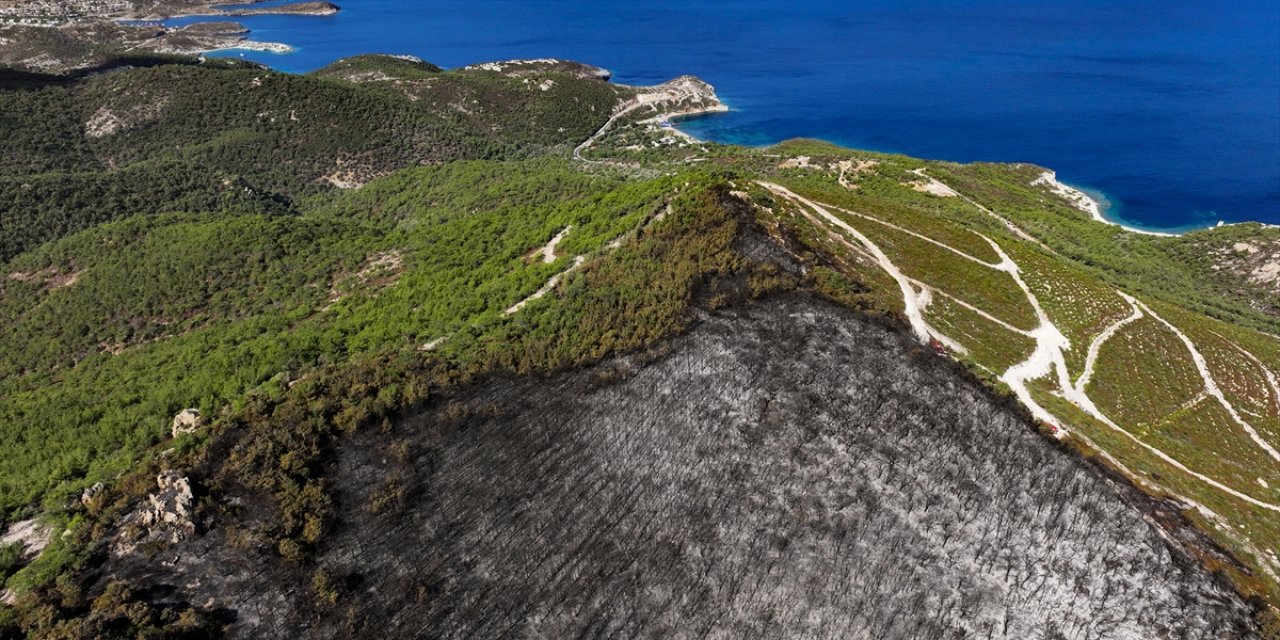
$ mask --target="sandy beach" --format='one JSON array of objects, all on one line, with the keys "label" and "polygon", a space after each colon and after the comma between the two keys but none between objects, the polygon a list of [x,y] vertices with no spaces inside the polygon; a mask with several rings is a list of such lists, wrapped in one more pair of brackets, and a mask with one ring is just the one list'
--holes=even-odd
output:
[{"label": "sandy beach", "polygon": [[1176,233],[1151,231],[1128,226],[1108,219],[1103,215],[1103,204],[1088,195],[1082,191],[1058,181],[1054,172],[1048,170],[1031,183],[1035,185],[1044,185],[1049,187],[1053,192],[1067,200],[1075,207],[1089,214],[1095,220],[1102,223],[1119,227],[1129,232],[1156,236],[1171,237],[1181,235]]},{"label": "sandy beach", "polygon": [[233,45],[209,50],[205,53],[224,51],[242,50],[247,51],[262,51],[280,54],[292,53],[295,49],[291,46],[283,43],[267,42],[263,42],[251,40],[243,40]]}]

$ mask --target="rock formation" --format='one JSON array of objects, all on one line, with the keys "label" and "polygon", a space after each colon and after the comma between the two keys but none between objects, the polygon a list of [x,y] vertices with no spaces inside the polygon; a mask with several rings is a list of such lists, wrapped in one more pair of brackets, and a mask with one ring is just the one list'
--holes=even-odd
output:
[{"label": "rock formation", "polygon": [[181,435],[193,433],[203,425],[203,420],[199,409],[189,408],[180,412],[174,417],[171,430],[173,438]]},{"label": "rock formation", "polygon": [[99,495],[104,488],[104,484],[100,482],[97,482],[84,490],[80,498],[81,505],[87,506]]},{"label": "rock formation", "polygon": [[128,555],[144,544],[170,545],[179,543],[195,533],[194,512],[194,498],[189,479],[175,471],[167,470],[157,476],[157,491],[147,496],[146,500],[137,510],[125,517],[124,521],[127,526],[123,528],[114,549],[117,555]]}]

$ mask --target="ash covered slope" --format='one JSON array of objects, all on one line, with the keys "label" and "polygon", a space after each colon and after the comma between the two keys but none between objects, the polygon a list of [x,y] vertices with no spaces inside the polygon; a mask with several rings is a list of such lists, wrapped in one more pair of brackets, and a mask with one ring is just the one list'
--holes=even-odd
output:
[{"label": "ash covered slope", "polygon": [[1249,638],[1249,609],[1237,596],[1166,543],[1140,512],[1152,503],[1059,451],[943,362],[903,337],[811,297],[790,295],[709,316],[659,361],[635,368],[620,382],[598,384],[626,362],[550,379],[489,382],[453,406],[417,416],[383,433],[364,433],[342,447],[334,478],[340,523],[316,560],[332,604],[319,604],[301,569],[269,570],[209,535],[180,550],[173,568],[126,559],[133,584],[160,594],[177,584],[174,600],[211,601],[234,612],[232,635],[322,637],[563,638],[573,637],[896,638]]}]

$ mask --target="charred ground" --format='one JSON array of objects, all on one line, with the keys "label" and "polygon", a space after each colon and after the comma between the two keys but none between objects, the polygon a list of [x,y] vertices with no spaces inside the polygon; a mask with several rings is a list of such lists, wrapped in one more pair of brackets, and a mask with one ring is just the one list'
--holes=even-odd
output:
[{"label": "charred ground", "polygon": [[1143,519],[1151,500],[1109,481],[1090,465],[1065,457],[1029,427],[1020,413],[998,403],[938,358],[891,330],[808,295],[787,295],[710,314],[653,361],[618,359],[590,369],[544,379],[491,378],[437,408],[343,442],[333,469],[337,525],[308,570],[240,550],[228,542],[227,527],[158,556],[133,555],[112,568],[114,575],[155,596],[154,604],[217,603],[233,636],[370,637],[684,637],[1007,638],[1120,637],[1236,638],[1251,635],[1250,608]]}]

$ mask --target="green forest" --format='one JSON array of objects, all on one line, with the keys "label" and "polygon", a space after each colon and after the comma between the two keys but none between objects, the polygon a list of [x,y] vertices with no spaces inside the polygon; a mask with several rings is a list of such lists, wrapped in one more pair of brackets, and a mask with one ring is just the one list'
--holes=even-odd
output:
[{"label": "green forest", "polygon": [[[326,177],[358,184],[404,167],[460,160],[533,157],[567,149],[603,124],[618,97],[609,84],[552,71],[539,75],[556,81],[553,91],[542,91],[524,80],[479,72],[440,72],[394,59],[379,58],[386,80],[361,84],[342,79],[351,73],[344,62],[306,77],[273,73],[261,69],[215,68],[191,64],[172,64],[103,73],[78,81],[0,71],[0,128],[7,132],[0,143],[0,260],[97,223],[132,215],[176,211],[244,210],[261,212],[292,209],[299,198],[336,191]],[[407,96],[399,76],[418,78],[425,74],[431,82]]]}]

